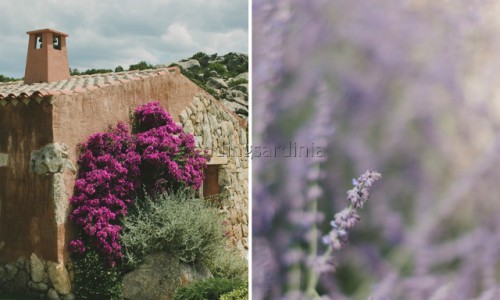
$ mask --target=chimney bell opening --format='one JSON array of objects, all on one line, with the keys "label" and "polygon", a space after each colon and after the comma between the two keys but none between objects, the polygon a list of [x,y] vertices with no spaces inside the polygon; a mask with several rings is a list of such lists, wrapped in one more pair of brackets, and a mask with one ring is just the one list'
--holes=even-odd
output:
[{"label": "chimney bell opening", "polygon": [[41,49],[43,45],[42,40],[42,35],[40,34],[38,35],[36,35],[35,44],[35,49]]},{"label": "chimney bell opening", "polygon": [[61,37],[58,35],[54,35],[53,40],[53,48],[59,50],[61,50]]}]

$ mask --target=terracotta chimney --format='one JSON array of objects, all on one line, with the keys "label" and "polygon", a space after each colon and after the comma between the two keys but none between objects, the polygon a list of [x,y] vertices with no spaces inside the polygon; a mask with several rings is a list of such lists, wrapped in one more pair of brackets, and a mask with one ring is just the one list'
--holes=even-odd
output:
[{"label": "terracotta chimney", "polygon": [[68,60],[67,56],[66,41],[67,34],[50,29],[43,29],[27,32],[29,40],[27,55],[27,60],[25,72],[25,77],[24,81],[26,84],[42,82],[50,82],[68,79],[70,75]]}]

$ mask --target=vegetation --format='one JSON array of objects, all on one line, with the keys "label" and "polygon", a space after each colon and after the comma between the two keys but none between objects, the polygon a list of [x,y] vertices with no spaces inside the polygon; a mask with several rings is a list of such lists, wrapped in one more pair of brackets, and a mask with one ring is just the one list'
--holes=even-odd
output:
[{"label": "vegetation", "polygon": [[22,295],[4,294],[0,294],[0,300],[32,300],[39,299],[39,297],[33,297]]},{"label": "vegetation", "polygon": [[217,250],[216,255],[210,260],[206,262],[207,267],[209,268],[214,277],[222,278],[235,279],[239,279],[244,280],[248,278],[248,272],[247,261],[241,257],[240,253],[236,250],[229,251],[224,247],[219,247]]},{"label": "vegetation", "polygon": [[83,253],[76,255],[73,260],[75,265],[75,278],[74,291],[77,296],[78,294],[78,299],[103,300],[116,300],[121,299],[121,292],[122,288],[120,268],[117,267],[113,268],[108,267],[107,261],[98,252],[89,249],[89,250]]},{"label": "vegetation", "polygon": [[0,82],[8,82],[20,80],[20,79],[13,78],[2,75],[0,75]]},{"label": "vegetation", "polygon": [[[86,71],[80,71],[79,69],[75,68],[70,68],[70,74],[71,76],[78,75],[88,75],[97,74],[112,73],[113,71],[112,69],[95,69],[95,68],[84,70]],[[128,71],[137,70],[141,70],[152,69],[155,67],[154,66],[144,61],[141,61],[136,64],[134,64],[130,65]],[[18,80],[16,79],[10,78],[0,75],[0,82],[7,81]],[[122,66],[118,66],[114,69],[114,72],[120,72],[127,71]]]},{"label": "vegetation", "polygon": [[[228,78],[233,78],[240,74],[248,71],[248,56],[233,53],[229,53],[222,57],[218,57],[217,54],[208,55],[202,52],[199,52],[194,55],[185,61],[193,59],[199,62],[200,66],[195,66],[188,69],[183,68],[174,63],[169,66],[179,66],[183,75],[187,77],[192,81],[219,100],[220,96],[213,89],[206,86],[207,80],[216,74],[217,77]],[[243,83],[247,83],[248,80],[240,79],[229,84],[231,87]]]},{"label": "vegetation", "polygon": [[208,206],[204,200],[195,197],[194,192],[187,190],[182,190],[175,192],[165,193],[155,199],[148,196],[137,201],[134,208],[124,220],[123,227],[122,241],[126,249],[126,261],[134,266],[141,261],[148,254],[159,251],[174,253],[184,262],[206,262],[214,258],[218,254],[217,250],[223,248],[225,244],[223,229],[221,225],[223,220],[217,209]]},{"label": "vegetation", "polygon": [[[149,201],[134,208],[133,204],[136,198],[141,199],[155,198],[167,190],[174,192],[185,189],[198,189],[203,181],[203,170],[207,159],[194,148],[194,136],[183,133],[181,127],[175,123],[167,112],[161,108],[157,101],[137,107],[133,114],[134,135],[130,134],[128,127],[120,122],[116,128],[108,132],[93,134],[82,146],[79,163],[79,172],[73,196],[70,200],[72,207],[70,218],[79,228],[79,238],[70,242],[70,249],[73,253],[76,271],[85,281],[80,282],[76,292],[78,297],[84,299],[95,299],[118,296],[121,290],[117,288],[120,282],[120,269],[122,265],[123,243],[121,239],[122,223],[129,210],[139,211],[148,207],[156,207]],[[175,240],[181,243],[200,242],[190,237],[196,230],[175,232]],[[149,229],[164,229],[151,222]],[[186,250],[187,259],[197,256]],[[93,280],[97,280],[100,284],[92,284]],[[214,235],[208,237],[215,241]],[[195,207],[191,206],[190,215]],[[161,196],[158,203],[161,207]],[[175,213],[168,217],[174,218]],[[208,252],[208,246],[203,249]],[[176,228],[183,229],[187,226]]]},{"label": "vegetation", "polygon": [[248,283],[247,283],[238,288],[237,288],[230,292],[222,295],[220,298],[220,300],[247,300],[249,296],[248,293]]},{"label": "vegetation", "polygon": [[94,69],[94,68],[83,71],[82,72],[80,71],[76,68],[72,69],[70,69],[70,74],[71,76],[76,75],[88,75],[104,73],[110,73],[114,71],[110,69]]},{"label": "vegetation", "polygon": [[249,80],[242,78],[239,79],[233,80],[228,82],[229,89],[230,88],[236,86],[240,84],[247,84]]},{"label": "vegetation", "polygon": [[129,71],[135,70],[139,70],[152,69],[154,68],[154,66],[144,61],[141,61],[141,62],[129,66]]},{"label": "vegetation", "polygon": [[195,282],[189,285],[179,288],[176,292],[174,299],[177,300],[198,300],[215,299],[219,299],[223,295],[241,287],[246,284],[240,280],[229,279],[219,278],[211,278],[211,279],[200,281]]}]

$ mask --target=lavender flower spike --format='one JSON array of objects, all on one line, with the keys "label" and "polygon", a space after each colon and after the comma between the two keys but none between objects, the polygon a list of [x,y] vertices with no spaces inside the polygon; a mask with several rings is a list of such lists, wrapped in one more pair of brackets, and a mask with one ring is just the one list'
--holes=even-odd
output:
[{"label": "lavender flower spike", "polygon": [[350,203],[350,206],[335,214],[334,220],[330,222],[332,229],[329,233],[322,238],[323,243],[329,245],[332,250],[339,250],[343,245],[347,244],[348,229],[352,228],[355,224],[359,222],[360,218],[356,211],[356,208],[362,208],[370,196],[369,189],[373,184],[373,183],[381,178],[381,174],[372,170],[368,170],[357,179],[353,179],[354,188],[347,192],[347,198]]},{"label": "lavender flower spike", "polygon": [[363,208],[364,203],[368,200],[370,195],[369,193],[369,189],[375,181],[381,178],[381,174],[372,170],[368,170],[357,179],[353,181],[354,187],[347,192],[347,199],[351,204],[353,208]]}]

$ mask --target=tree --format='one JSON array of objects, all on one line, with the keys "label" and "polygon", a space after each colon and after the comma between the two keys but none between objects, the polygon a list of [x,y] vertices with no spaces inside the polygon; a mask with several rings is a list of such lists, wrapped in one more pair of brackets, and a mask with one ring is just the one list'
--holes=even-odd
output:
[{"label": "tree", "polygon": [[6,82],[15,81],[19,79],[9,77],[2,75],[0,75],[0,82]]},{"label": "tree", "polygon": [[144,61],[140,61],[139,63],[135,64],[129,66],[129,71],[136,70],[140,70],[151,69],[155,68],[150,64],[148,64],[148,63]]}]

